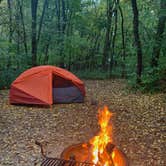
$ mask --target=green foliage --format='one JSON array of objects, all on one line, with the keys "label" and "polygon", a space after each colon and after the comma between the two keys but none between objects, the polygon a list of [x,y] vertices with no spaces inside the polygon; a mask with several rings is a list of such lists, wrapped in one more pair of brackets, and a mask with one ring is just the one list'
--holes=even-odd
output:
[{"label": "green foliage", "polygon": [[30,65],[29,59],[30,61],[30,57],[26,56],[23,54],[18,54],[16,53],[15,44],[12,44],[7,41],[0,38],[0,48],[3,48],[1,49],[0,50],[0,89],[4,89],[9,88],[11,83],[15,80],[17,76],[27,68],[31,67],[30,66],[29,63]]},{"label": "green foliage", "polygon": [[76,71],[72,72],[74,73],[79,77],[83,79],[95,79],[93,80],[97,79],[100,79],[101,80],[109,78],[109,73],[104,71],[98,70],[92,71],[86,70],[88,71]]},{"label": "green foliage", "polygon": [[0,89],[8,89],[10,86],[12,82],[13,81],[14,81],[17,76],[23,71],[21,70],[16,70],[9,68],[11,69],[8,69],[0,71],[0,81],[1,79],[0,85]]},{"label": "green foliage", "polygon": [[161,58],[162,62],[158,67],[154,68],[150,68],[150,67],[146,69],[146,71],[142,78],[141,90],[147,92],[152,92],[159,91],[166,92],[166,63],[163,63],[166,59],[164,56],[162,57]]},{"label": "green foliage", "polygon": [[[133,24],[132,19],[133,15],[130,0],[124,0],[119,2],[123,12],[124,21],[125,59],[123,56],[121,20],[120,10],[118,10],[117,32],[116,37],[112,71],[110,73],[110,58],[113,54],[111,49],[105,63],[109,66],[107,70],[103,71],[102,67],[103,53],[106,35],[107,15],[107,1],[105,0],[100,1],[90,0],[64,0],[65,11],[63,9],[61,0],[59,7],[57,1],[53,0],[49,0],[43,17],[43,21],[41,30],[40,39],[37,44],[37,64],[40,65],[48,64],[53,65],[62,66],[74,72],[83,79],[95,79],[118,78],[124,76],[129,79],[130,85],[136,89],[139,89],[143,91],[154,91],[163,89],[165,70],[164,64],[166,63],[166,58],[163,57],[166,55],[166,33],[161,46],[161,51],[159,59],[159,67],[153,70],[150,66],[155,39],[156,29],[158,21],[158,17],[164,15],[165,11],[160,10],[160,1],[148,0],[145,1],[137,0],[139,12],[139,31],[142,45],[143,57],[143,69],[142,82],[139,86],[135,83],[136,75],[136,69],[137,61],[135,44],[133,34]],[[9,10],[7,4],[8,1],[2,1],[0,4],[0,82],[0,88],[9,87],[12,81],[17,77],[19,73],[32,66],[31,41],[32,34],[31,29],[32,18],[31,17],[31,1],[21,1],[22,7],[23,18],[25,29],[25,34],[28,53],[26,54],[24,42],[24,31],[18,4],[18,0],[12,2],[12,15],[11,19],[12,29],[10,26]],[[37,36],[38,36],[44,1],[39,1],[37,12]],[[113,15],[110,31],[110,44],[112,49],[112,39],[114,35],[115,23],[115,15]],[[9,43],[10,27],[12,31],[11,41]]]},{"label": "green foliage", "polygon": [[130,86],[135,92],[136,89],[136,91],[140,90],[145,93],[149,92],[152,93],[157,92],[161,92],[166,93],[166,65],[164,66],[163,66],[159,68],[153,68],[155,69],[148,67],[150,68],[146,68],[147,71],[145,75],[144,73],[142,77],[142,82],[140,84],[136,84],[135,79],[136,81],[136,75],[137,74],[133,73],[133,77],[128,81]]}]

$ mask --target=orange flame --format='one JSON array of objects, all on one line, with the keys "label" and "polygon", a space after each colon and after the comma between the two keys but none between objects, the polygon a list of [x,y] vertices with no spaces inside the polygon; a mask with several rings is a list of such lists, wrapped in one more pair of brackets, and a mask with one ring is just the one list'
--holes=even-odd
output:
[{"label": "orange flame", "polygon": [[[107,144],[113,141],[112,138],[112,125],[109,124],[111,118],[113,114],[110,112],[106,106],[103,107],[105,108],[97,110],[99,111],[98,116],[99,121],[98,122],[100,126],[100,131],[97,136],[93,137],[90,141],[90,143],[92,146],[92,162],[95,164],[105,166],[110,166],[114,163],[112,163],[112,159],[108,153],[106,149]],[[112,154],[113,156],[113,153]]]}]

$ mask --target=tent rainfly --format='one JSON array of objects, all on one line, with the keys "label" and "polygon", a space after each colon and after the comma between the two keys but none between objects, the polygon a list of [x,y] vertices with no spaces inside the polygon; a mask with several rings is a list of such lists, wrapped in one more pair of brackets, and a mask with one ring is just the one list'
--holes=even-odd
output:
[{"label": "tent rainfly", "polygon": [[47,66],[42,66],[34,67],[25,71],[19,76],[16,79],[11,85],[10,92],[10,103],[13,104],[28,104],[47,105],[51,105],[55,103],[67,103],[82,102],[84,101],[85,91],[85,87],[83,82],[73,74],[70,72],[64,69],[58,67],[46,65]]}]

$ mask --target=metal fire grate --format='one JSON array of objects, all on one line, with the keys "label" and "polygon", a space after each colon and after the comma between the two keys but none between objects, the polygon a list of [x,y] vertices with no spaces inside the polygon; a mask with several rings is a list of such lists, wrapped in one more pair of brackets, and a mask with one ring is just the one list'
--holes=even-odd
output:
[{"label": "metal fire grate", "polygon": [[79,162],[74,160],[67,160],[56,158],[51,158],[45,157],[41,165],[42,166],[95,166],[95,164],[83,162]]},{"label": "metal fire grate", "polygon": [[40,142],[36,141],[35,143],[39,146],[40,146],[42,155],[43,157],[43,162],[42,160],[41,166],[96,166],[95,164],[86,162],[82,162],[76,161],[72,156],[70,160],[66,160],[58,158],[51,158],[46,156],[44,152],[43,146]]}]

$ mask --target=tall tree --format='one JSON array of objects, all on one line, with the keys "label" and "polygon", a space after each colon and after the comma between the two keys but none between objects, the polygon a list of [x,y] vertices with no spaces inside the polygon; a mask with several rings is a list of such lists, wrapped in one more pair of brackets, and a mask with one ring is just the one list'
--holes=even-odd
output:
[{"label": "tall tree", "polygon": [[110,50],[110,33],[112,21],[113,6],[113,2],[111,0],[107,0],[107,9],[106,13],[107,11],[107,16],[106,29],[105,38],[103,51],[102,64],[103,69],[104,69],[106,70],[108,65],[107,64],[109,54]]},{"label": "tall tree", "polygon": [[31,49],[32,57],[32,65],[35,66],[37,65],[37,40],[36,36],[37,32],[37,25],[36,27],[37,23],[37,12],[38,0],[31,0],[31,8],[32,22],[32,26],[31,24],[32,30],[32,38],[31,45],[32,49],[31,47],[32,51]]},{"label": "tall tree", "polygon": [[58,39],[57,44],[59,47],[59,55],[61,60],[60,61],[60,66],[63,67],[65,66],[64,61],[64,44],[66,29],[67,17],[67,13],[65,12],[70,12],[70,11],[67,7],[67,1],[63,0],[58,0],[54,1],[57,3],[55,5],[56,9],[57,25],[58,35]]},{"label": "tall tree", "polygon": [[48,9],[48,0],[45,0],[43,6],[42,14],[40,19],[39,26],[38,34],[37,39],[37,45],[40,39],[41,32],[43,23],[44,17],[46,10],[47,7]]},{"label": "tall tree", "polygon": [[118,5],[120,13],[121,19],[121,28],[122,42],[122,56],[123,60],[122,65],[122,75],[121,75],[123,79],[125,76],[125,71],[126,73],[125,69],[125,65],[126,51],[125,39],[124,30],[124,20],[123,11],[120,5],[119,0],[118,1]]},{"label": "tall tree", "polygon": [[63,0],[62,1],[62,33],[64,34],[65,33],[66,25],[67,18],[66,17],[66,12],[65,12],[67,8],[66,7],[65,1]]},{"label": "tall tree", "polygon": [[8,7],[9,17],[9,41],[11,44],[12,40],[12,7],[11,9],[12,0],[7,0]]},{"label": "tall tree", "polygon": [[27,43],[27,38],[25,26],[24,20],[23,9],[23,0],[21,0],[21,2],[18,0],[19,8],[21,22],[22,26],[23,34],[23,40],[25,52],[26,56],[28,52]]},{"label": "tall tree", "polygon": [[60,9],[61,3],[60,5],[60,0],[55,0],[55,9],[57,10],[55,10],[57,18],[57,25],[58,33],[60,36],[61,26],[60,28],[60,23],[61,17],[60,19],[61,16],[61,14],[60,11],[61,13]]},{"label": "tall tree", "polygon": [[17,52],[18,56],[20,54],[20,50],[21,38],[21,33],[20,29],[21,31],[20,24],[20,16],[19,5],[19,1],[17,0],[16,5],[15,21],[16,25],[15,27],[16,35],[17,50]]},{"label": "tall tree", "polygon": [[[9,43],[12,43],[12,35],[13,31],[12,24],[12,0],[7,0],[8,9],[9,15]],[[8,57],[7,67],[8,69],[11,65],[11,59],[10,54]],[[8,50],[9,52],[10,50],[10,45]]]},{"label": "tall tree", "polygon": [[158,66],[158,62],[160,54],[161,44],[162,46],[161,42],[162,44],[163,34],[165,29],[166,19],[166,13],[163,12],[166,11],[166,0],[161,0],[160,3],[160,12],[158,21],[157,32],[155,38],[155,43],[153,48],[152,59],[152,67],[156,67]]},{"label": "tall tree", "polygon": [[116,38],[117,32],[118,14],[117,8],[118,6],[118,2],[115,1],[116,5],[115,3],[115,7],[113,11],[114,21],[114,28],[113,26],[111,37],[112,35],[111,46],[112,46],[111,49],[110,61],[109,70],[109,74],[111,78],[112,72],[114,61],[115,48]]},{"label": "tall tree", "polygon": [[137,50],[137,83],[140,83],[141,82],[142,66],[142,52],[141,41],[139,35],[139,14],[137,6],[137,0],[131,0],[132,8],[134,17],[133,18],[133,31],[134,33],[135,43]]},{"label": "tall tree", "polygon": [[61,36],[60,37],[61,41],[60,44],[61,42],[60,52],[61,62],[60,66],[63,67],[65,67],[64,58],[64,43],[65,37],[66,23],[66,12],[64,12],[68,9],[66,9],[66,5],[64,0],[61,0],[61,23],[60,21],[61,25]]}]

